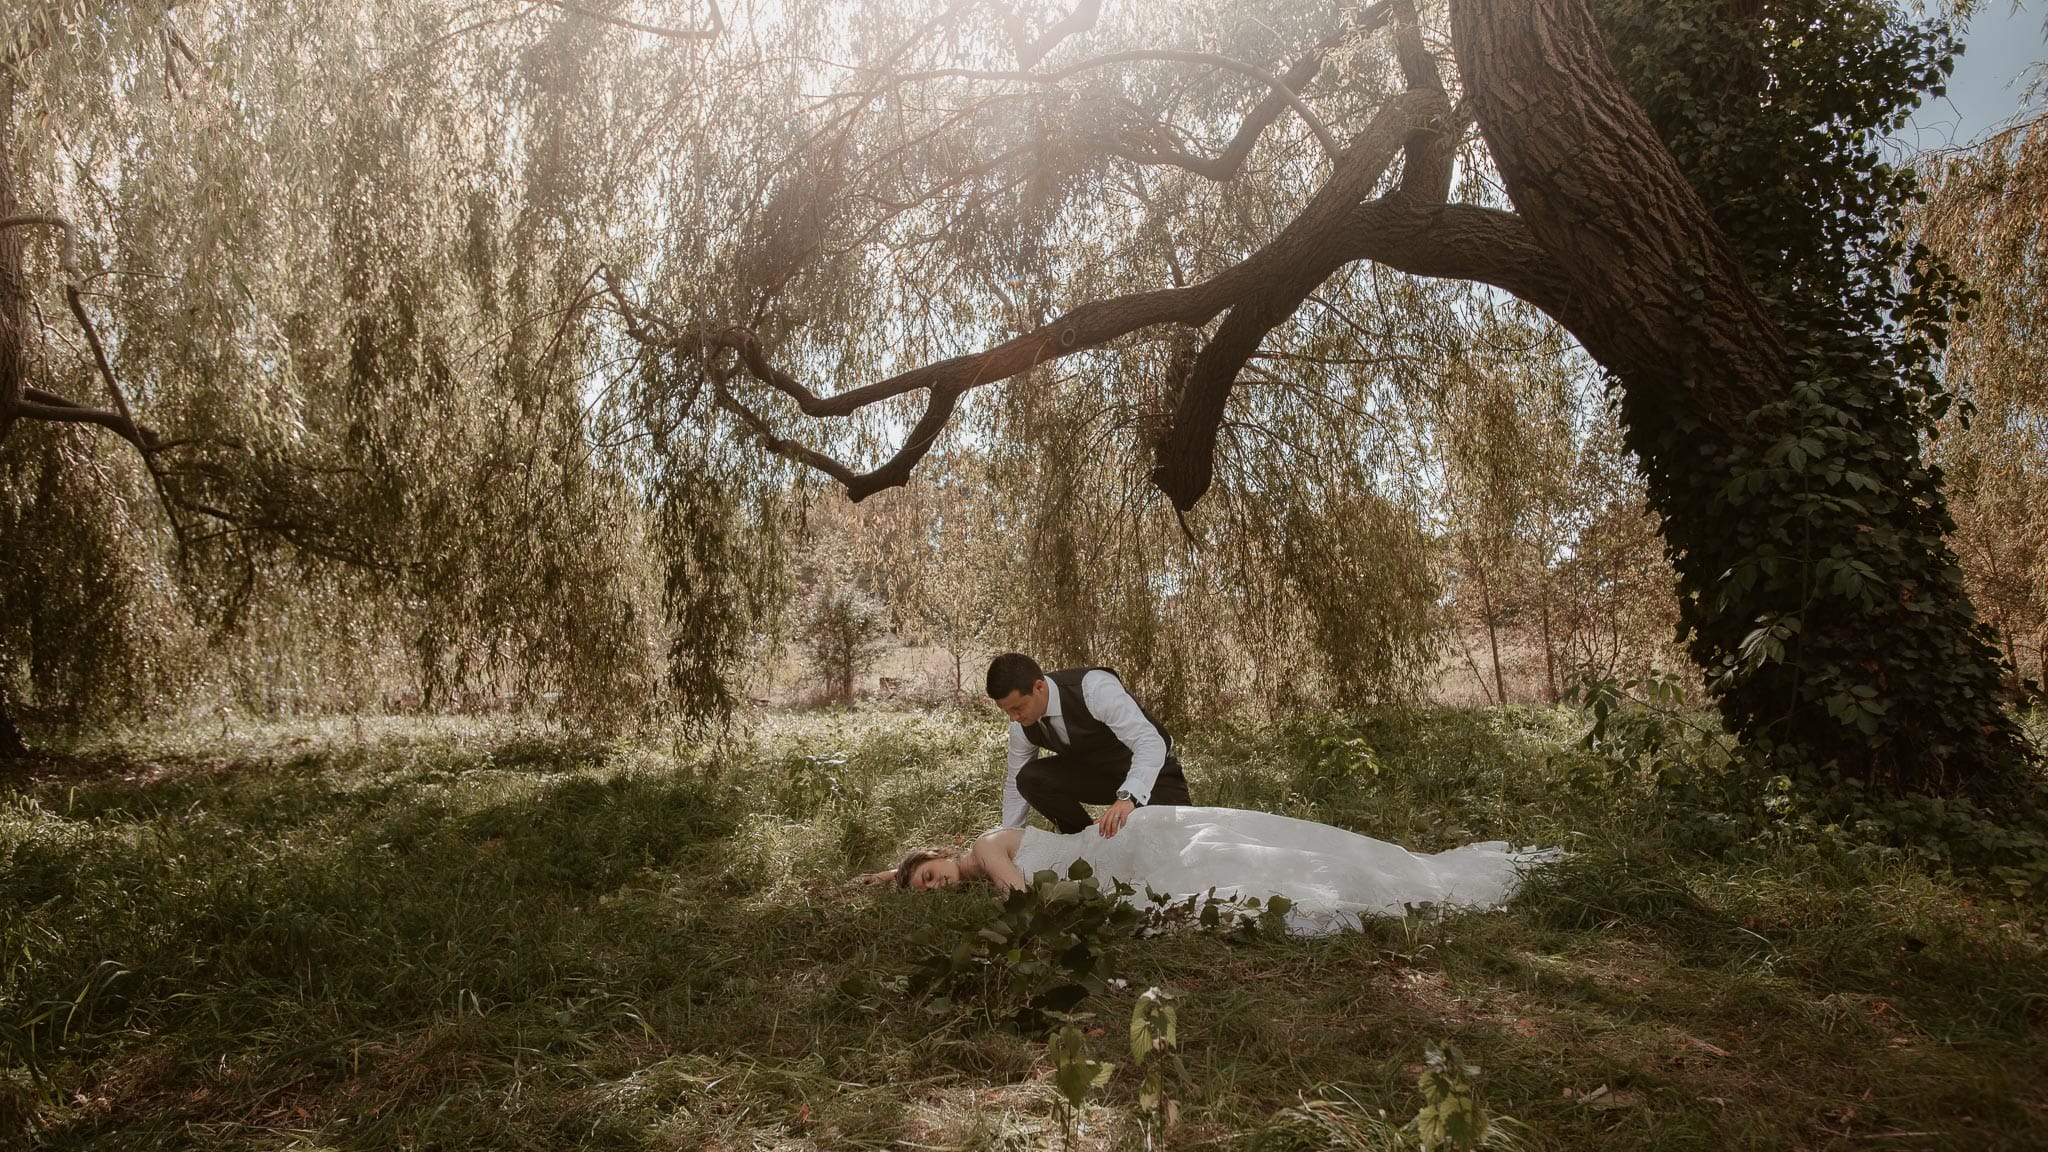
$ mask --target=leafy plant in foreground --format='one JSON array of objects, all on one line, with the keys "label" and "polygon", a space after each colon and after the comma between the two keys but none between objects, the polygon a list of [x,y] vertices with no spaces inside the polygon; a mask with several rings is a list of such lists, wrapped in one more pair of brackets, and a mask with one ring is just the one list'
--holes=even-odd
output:
[{"label": "leafy plant in foreground", "polygon": [[1143,912],[1143,935],[1161,935],[1192,927],[1242,943],[1283,938],[1287,931],[1287,916],[1294,904],[1285,896],[1274,894],[1262,902],[1259,898],[1246,896],[1219,896],[1214,888],[1178,899],[1147,889],[1149,905]]},{"label": "leafy plant in foreground", "polygon": [[1127,883],[1115,882],[1106,890],[1085,861],[1075,860],[1064,879],[1050,869],[1037,872],[1029,885],[988,906],[988,918],[971,924],[949,947],[935,934],[921,940],[931,951],[912,971],[910,989],[931,996],[928,1011],[946,1013],[956,1000],[973,999],[992,1015],[1005,1014],[1019,1031],[1036,1031],[1057,1014],[1070,1013],[1089,996],[1105,991],[1109,956],[1116,940],[1133,934],[1142,915],[1124,899],[1134,891]]},{"label": "leafy plant in foreground", "polygon": [[1435,1152],[1439,1149],[1472,1150],[1485,1145],[1491,1126],[1479,1086],[1480,1068],[1466,1063],[1454,1045],[1429,1043],[1425,1049],[1425,1068],[1418,1083],[1425,1102],[1409,1125],[1424,1152]]},{"label": "leafy plant in foreground", "polygon": [[1093,1017],[1089,1014],[1050,1013],[1057,1022],[1048,1039],[1048,1049],[1054,1065],[1054,1083],[1058,1092],[1059,1110],[1065,1147],[1071,1148],[1074,1142],[1079,1115],[1088,1093],[1106,1082],[1115,1070],[1115,1064],[1093,1059],[1087,1053],[1084,1023]]},{"label": "leafy plant in foreground", "polygon": [[1715,855],[1748,849],[1763,841],[1795,842],[1843,852],[1907,855],[1968,874],[2023,900],[2048,891],[2048,793],[2038,782],[1995,811],[1966,798],[1899,793],[1838,772],[1822,773],[1825,790],[1804,788],[1755,748],[1731,747],[1729,739],[1684,713],[1676,679],[1654,675],[1626,680],[1587,679],[1573,689],[1566,700],[1583,705],[1592,720],[1579,746],[1598,758],[1603,768],[1579,781],[1605,787],[1629,780],[1650,786],[1674,842]]},{"label": "leafy plant in foreground", "polygon": [[1178,1121],[1179,1106],[1171,1090],[1185,1080],[1186,1072],[1178,1051],[1176,995],[1159,987],[1150,987],[1138,997],[1132,1012],[1130,1034],[1133,1064],[1146,1072],[1138,1097],[1139,1108],[1146,1113],[1146,1147],[1151,1148],[1154,1134],[1170,1131]]}]

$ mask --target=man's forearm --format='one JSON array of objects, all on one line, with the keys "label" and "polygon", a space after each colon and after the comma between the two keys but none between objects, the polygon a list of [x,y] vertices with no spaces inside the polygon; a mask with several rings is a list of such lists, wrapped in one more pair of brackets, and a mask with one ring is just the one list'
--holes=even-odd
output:
[{"label": "man's forearm", "polygon": [[1084,683],[1088,708],[1131,750],[1132,760],[1122,788],[1139,804],[1147,803],[1165,762],[1168,749],[1164,736],[1145,715],[1135,700],[1116,678],[1106,673],[1094,673]]},{"label": "man's forearm", "polygon": [[1004,788],[1002,811],[1003,817],[1002,828],[1023,828],[1028,821],[1029,806],[1017,786],[1019,772],[1036,756],[1036,748],[1021,737],[1021,730],[1013,723],[1006,751],[1008,767]]}]

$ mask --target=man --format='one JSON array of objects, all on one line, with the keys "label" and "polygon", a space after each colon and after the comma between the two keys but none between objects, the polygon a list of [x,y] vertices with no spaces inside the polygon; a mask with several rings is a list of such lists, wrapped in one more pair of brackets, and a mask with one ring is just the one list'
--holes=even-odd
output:
[{"label": "man", "polygon": [[1079,668],[1045,673],[1029,656],[1007,652],[990,663],[986,692],[1011,719],[1002,828],[1022,828],[1034,807],[1062,833],[1080,832],[1092,823],[1082,803],[1109,805],[1096,822],[1103,837],[1114,836],[1137,807],[1147,804],[1190,804],[1188,786],[1167,732],[1130,695],[1113,669]]}]

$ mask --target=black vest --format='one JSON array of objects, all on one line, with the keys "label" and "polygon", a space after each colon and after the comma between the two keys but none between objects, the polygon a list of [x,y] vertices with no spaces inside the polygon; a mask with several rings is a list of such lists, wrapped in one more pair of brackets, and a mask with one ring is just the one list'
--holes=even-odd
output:
[{"label": "black vest", "polygon": [[[1133,752],[1107,725],[1089,712],[1082,691],[1082,679],[1090,671],[1102,671],[1116,677],[1115,669],[1106,668],[1075,668],[1045,673],[1045,679],[1059,691],[1062,704],[1061,719],[1069,740],[1067,747],[1060,747],[1051,733],[1041,730],[1050,727],[1050,716],[1040,724],[1021,726],[1028,741],[1057,755],[1074,757],[1096,767],[1128,770]],[[1172,756],[1172,738],[1154,716],[1140,704],[1141,713],[1158,731],[1167,748],[1168,757]]]}]

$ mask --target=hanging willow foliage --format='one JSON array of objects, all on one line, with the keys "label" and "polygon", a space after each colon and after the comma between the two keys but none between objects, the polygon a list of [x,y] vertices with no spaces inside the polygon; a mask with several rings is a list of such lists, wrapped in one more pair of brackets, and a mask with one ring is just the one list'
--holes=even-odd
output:
[{"label": "hanging willow foliage", "polygon": [[[9,556],[0,691],[83,713],[137,700],[362,701],[401,668],[426,708],[537,694],[594,727],[670,709],[708,719],[731,710],[735,669],[777,631],[814,471],[861,498],[905,482],[919,459],[972,461],[963,492],[989,531],[916,530],[934,550],[971,539],[991,617],[951,611],[953,643],[975,631],[1059,661],[1114,662],[1155,700],[1324,702],[1416,696],[1455,637],[1513,631],[1540,648],[1545,696],[1579,670],[1613,670],[1621,637],[1667,623],[1637,476],[1591,383],[1596,359],[1620,395],[1686,596],[1680,618],[1729,723],[1760,747],[1910,789],[2005,781],[2028,759],[1984,690],[1997,666],[1950,583],[1940,495],[1915,446],[1943,391],[1929,373],[1948,281],[1906,322],[1882,316],[1903,248],[1884,237],[1912,187],[1868,146],[1942,72],[1949,38],[1880,4],[1742,6],[1701,35],[1692,4],[1534,0],[1309,7],[1283,0],[1083,4],[555,2],[221,0],[181,7],[42,0],[10,7],[0,33],[0,448]],[[1840,415],[1884,468],[1843,468],[1804,438]],[[1850,396],[1800,384],[1829,358],[1861,361]],[[1868,635],[1851,625],[1886,612],[1904,621]],[[103,641],[119,667],[73,651]]]},{"label": "hanging willow foliage", "polygon": [[[715,413],[625,411],[643,392],[590,288],[600,265],[637,269],[671,259],[691,228],[667,228],[674,156],[693,147],[703,69],[688,40],[642,35],[546,6],[484,10],[461,4],[309,4],[259,1],[182,7],[33,4],[10,10],[0,36],[10,199],[67,218],[76,231],[90,312],[109,335],[111,368],[155,436],[144,475],[131,448],[84,426],[4,432],[7,626],[0,638],[0,670],[23,701],[88,713],[128,707],[146,679],[158,697],[228,696],[269,707],[359,701],[399,663],[420,707],[458,706],[545,693],[566,716],[604,726],[669,703],[691,717],[718,716],[745,636],[773,607],[789,486],[783,466],[721,447]],[[91,362],[71,329],[45,310],[31,327],[34,385],[77,398],[92,394]],[[46,309],[55,244],[37,236],[26,250],[26,295]],[[273,654],[230,687],[207,689],[231,650]],[[226,648],[174,643],[183,624],[214,635]]]},{"label": "hanging willow foliage", "polygon": [[[639,22],[598,10],[417,4],[310,5],[259,1],[180,9],[31,6],[8,26],[10,131],[20,197],[73,219],[115,371],[168,449],[149,456],[166,491],[160,516],[132,498],[120,523],[72,499],[62,510],[149,574],[162,615],[266,656],[219,679],[222,650],[188,646],[153,691],[273,707],[364,698],[394,666],[408,671],[419,707],[456,706],[505,691],[558,694],[561,709],[590,723],[619,721],[663,700],[701,717],[731,709],[733,675],[786,600],[785,549],[805,495],[785,464],[750,448],[713,395],[727,384],[686,334],[627,344],[593,305],[605,285],[628,282],[646,310],[785,333],[785,351],[828,372],[859,377],[985,331],[994,303],[1016,316],[1045,309],[1058,293],[1151,275],[1147,248],[1111,245],[1066,209],[1101,160],[1069,145],[1062,117],[1100,110],[1071,102],[968,118],[1032,158],[1029,176],[964,171],[931,183],[952,144],[912,124],[814,149],[806,75],[838,45],[901,40],[921,17],[880,7],[843,17],[817,5],[745,12],[749,36],[707,40],[716,9]],[[1389,498],[1349,427],[1314,425],[1248,437],[1214,514],[1189,527],[1142,482],[1144,455],[1171,396],[1149,381],[1169,348],[1136,345],[1046,384],[1056,403],[982,404],[966,427],[991,446],[989,479],[1004,519],[1007,634],[1054,657],[1116,661],[1175,698],[1329,696],[1317,677],[1381,697],[1409,694],[1433,652],[1434,556],[1415,509]],[[1282,43],[1315,23],[1279,4],[1259,14],[1195,5],[1116,17]],[[64,431],[67,456],[34,455],[19,435],[0,448],[21,472],[16,494],[76,455],[139,478],[122,446]],[[9,659],[27,700],[104,710],[126,698]],[[1189,239],[1209,264],[1265,228],[1272,207],[1244,200]],[[853,191],[928,203],[849,238],[840,204]],[[1167,231],[1213,189],[1174,179],[1147,190],[1149,228]],[[910,413],[888,405],[844,424],[839,449],[879,451]],[[932,303],[964,284],[986,288],[884,326],[871,322],[876,278],[901,300]],[[50,376],[78,376],[85,354],[46,316],[37,363]],[[48,633],[32,593],[53,568],[25,562],[12,619]],[[10,529],[54,556],[89,542],[19,516]],[[1303,193],[1285,152],[1256,161]],[[102,606],[138,602],[103,580],[90,595]],[[1257,652],[1317,652],[1311,667],[1256,657]],[[49,252],[30,252],[29,280],[50,282]],[[1222,84],[1198,95],[1221,112],[1235,96]],[[1296,479],[1275,486],[1269,468],[1284,457]],[[342,670],[331,655],[376,652]],[[903,103],[905,118],[946,113]]]},{"label": "hanging willow foliage", "polygon": [[1977,297],[1951,338],[1946,373],[1968,405],[1944,424],[1937,452],[1954,494],[1958,527],[1955,538],[1977,604],[1999,635],[2010,665],[2039,692],[2048,684],[2048,344],[2041,335],[2048,330],[2048,120],[2037,107],[2031,117],[1959,153],[1934,158],[1929,165],[1930,200],[1912,218],[1926,244],[1944,256],[1973,288]]}]

